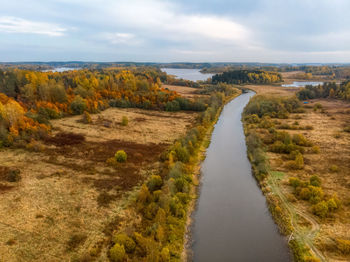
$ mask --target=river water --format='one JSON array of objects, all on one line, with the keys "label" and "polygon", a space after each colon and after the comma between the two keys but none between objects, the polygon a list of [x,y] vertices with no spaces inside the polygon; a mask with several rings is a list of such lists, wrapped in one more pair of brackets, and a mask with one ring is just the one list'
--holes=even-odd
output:
[{"label": "river water", "polygon": [[184,69],[166,68],[165,68],[160,69],[170,75],[174,75],[178,78],[179,78],[187,80],[196,81],[200,80],[204,81],[213,76],[213,74],[205,74],[201,73],[199,69]]},{"label": "river water", "polygon": [[225,106],[213,132],[211,142],[201,169],[202,173],[200,194],[197,209],[194,214],[192,237],[193,241],[193,259],[197,262],[268,262],[291,261],[285,238],[280,235],[268,210],[265,198],[252,175],[250,163],[247,158],[245,138],[241,121],[241,113],[254,92],[245,93],[233,100]]}]

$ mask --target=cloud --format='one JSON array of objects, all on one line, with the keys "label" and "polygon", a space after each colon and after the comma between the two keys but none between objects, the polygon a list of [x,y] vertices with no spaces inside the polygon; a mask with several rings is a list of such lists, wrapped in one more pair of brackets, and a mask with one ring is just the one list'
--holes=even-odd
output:
[{"label": "cloud", "polygon": [[134,30],[139,30],[143,32],[145,36],[150,35],[157,38],[170,40],[175,42],[199,40],[198,38],[212,41],[229,41],[238,44],[242,44],[249,40],[250,36],[249,29],[227,17],[219,17],[214,15],[194,14],[185,14],[181,11],[179,6],[173,3],[156,0],[143,1],[139,0],[121,0],[111,6],[111,16],[115,17],[115,23],[131,28]]},{"label": "cloud", "polygon": [[10,33],[17,33],[38,34],[52,36],[63,36],[66,29],[53,24],[42,22],[36,22],[16,17],[6,16],[2,16],[4,17],[0,17],[0,31]]},{"label": "cloud", "polygon": [[[113,44],[132,44],[131,40],[135,40],[135,35],[130,33],[103,33],[102,36],[102,38],[106,39],[108,41]],[[135,44],[135,41],[134,42]]]}]

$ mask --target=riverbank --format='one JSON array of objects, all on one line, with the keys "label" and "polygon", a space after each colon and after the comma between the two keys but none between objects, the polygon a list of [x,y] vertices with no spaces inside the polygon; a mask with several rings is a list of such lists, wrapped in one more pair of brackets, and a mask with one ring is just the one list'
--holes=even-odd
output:
[{"label": "riverbank", "polygon": [[[322,100],[311,101],[312,105],[302,105],[292,102],[297,106],[285,115],[276,115],[283,111],[283,107],[277,110],[265,107],[263,111],[252,111],[252,105],[243,117],[248,148],[250,152],[250,159],[257,179],[269,205],[270,211],[283,234],[288,236],[290,247],[294,255],[295,261],[343,261],[349,258],[346,247],[349,236],[349,206],[347,182],[346,175],[349,171],[348,148],[349,134],[341,131],[348,118],[346,111],[348,107],[346,102],[326,99]],[[259,92],[262,89],[264,104],[272,105],[277,101],[287,104],[292,101],[293,91],[288,97],[284,89],[284,98],[280,95],[276,95],[273,89],[268,92],[266,86],[255,91]],[[319,195],[316,199],[308,196],[308,192]],[[257,159],[265,159],[265,163],[261,164]],[[289,143],[288,147],[282,148],[285,143]],[[275,142],[282,137],[285,137],[279,142]],[[336,233],[334,227],[338,228]]]}]

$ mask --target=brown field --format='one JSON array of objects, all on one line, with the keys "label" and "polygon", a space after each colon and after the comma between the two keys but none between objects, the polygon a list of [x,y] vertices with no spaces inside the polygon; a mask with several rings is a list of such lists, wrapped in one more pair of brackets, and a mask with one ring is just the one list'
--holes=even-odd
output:
[{"label": "brown field", "polygon": [[204,96],[206,95],[200,95],[195,92],[197,92],[201,90],[201,88],[195,88],[182,86],[170,85],[162,85],[163,88],[166,88],[172,91],[175,91],[180,94],[180,95],[184,97],[191,98]]},{"label": "brown field", "polygon": [[[304,154],[305,169],[298,171],[290,171],[285,167],[279,154],[268,153],[271,160],[272,167],[276,170],[285,172],[287,175],[282,185],[282,189],[286,194],[291,193],[291,188],[287,182],[289,177],[297,177],[306,180],[312,175],[316,174],[322,179],[322,187],[326,195],[330,196],[337,194],[342,203],[342,208],[323,221],[314,215],[314,219],[320,224],[319,233],[315,240],[315,244],[329,261],[350,261],[350,256],[340,255],[336,248],[335,239],[350,239],[350,134],[343,131],[345,123],[350,123],[350,104],[342,101],[314,99],[310,105],[317,103],[322,104],[325,112],[314,112],[312,108],[307,108],[306,114],[297,114],[303,118],[296,120],[294,114],[290,118],[281,122],[291,124],[295,121],[298,121],[300,126],[312,125],[314,129],[305,131],[287,131],[291,133],[301,133],[316,145],[320,147],[320,154]],[[313,216],[311,212],[311,205],[304,201],[298,201],[294,204],[297,208]],[[333,165],[337,166],[339,170],[335,172],[330,170]]]},{"label": "brown field", "polygon": [[266,95],[286,96],[290,96],[294,94],[298,89],[299,88],[291,87],[284,87],[277,85],[247,85],[246,87],[250,89],[255,91],[257,94]]},{"label": "brown field", "polygon": [[[313,242],[316,248],[320,251],[327,261],[350,261],[350,255],[341,254],[337,248],[335,239],[346,239],[350,240],[350,133],[343,131],[344,127],[350,123],[350,104],[341,100],[327,99],[313,99],[308,105],[304,105],[306,113],[291,114],[289,119],[279,119],[280,123],[292,125],[296,121],[302,126],[312,125],[313,130],[285,130],[291,134],[298,133],[302,134],[315,145],[319,146],[320,150],[320,154],[306,153],[304,157],[305,168],[301,170],[290,170],[285,165],[285,160],[282,155],[269,152],[268,156],[270,160],[271,169],[285,173],[286,175],[280,184],[281,190],[286,196],[292,194],[292,189],[288,183],[289,177],[297,177],[301,179],[308,180],[311,175],[317,174],[322,179],[322,188],[327,196],[331,196],[336,193],[342,203],[342,207],[337,211],[325,219],[321,219],[311,213],[311,206],[308,202],[300,200],[292,203],[299,215],[298,210],[304,213],[306,217],[311,217],[308,223],[315,221],[316,225],[312,225],[316,229],[317,233]],[[289,90],[279,91],[283,87],[270,86],[254,86],[252,89],[256,90],[258,94],[277,95],[294,95],[293,90]],[[323,110],[314,111],[313,108],[316,103],[322,104]],[[337,171],[330,171],[333,165],[339,168]],[[305,223],[306,220],[300,219],[299,223]]]},{"label": "brown field", "polygon": [[[0,205],[1,209],[0,224],[0,261],[68,261],[75,256],[88,258],[89,254],[99,257],[98,261],[107,261],[106,250],[111,232],[119,225],[125,223],[126,217],[132,216],[125,207],[129,198],[134,196],[134,189],[159,166],[159,156],[174,140],[182,135],[193,125],[197,113],[173,113],[132,109],[120,109],[112,108],[92,116],[93,124],[84,124],[80,122],[81,116],[76,116],[53,121],[53,135],[42,142],[31,143],[26,149],[8,149],[0,151]],[[111,167],[105,161],[112,157],[118,149],[124,149],[128,156],[128,162]],[[22,179],[18,182],[8,182],[6,176],[9,170],[19,169]],[[127,116],[129,120],[128,126],[120,125],[122,116]]]}]

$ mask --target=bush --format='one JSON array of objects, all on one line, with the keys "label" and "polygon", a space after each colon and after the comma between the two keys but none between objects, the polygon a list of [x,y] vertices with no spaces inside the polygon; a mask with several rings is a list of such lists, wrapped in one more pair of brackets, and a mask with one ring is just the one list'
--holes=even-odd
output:
[{"label": "bush", "polygon": [[164,247],[161,252],[160,255],[160,261],[163,262],[169,262],[170,260],[170,253],[168,248]]},{"label": "bush", "polygon": [[327,203],[329,211],[334,211],[339,208],[338,207],[336,200],[333,198],[332,198],[328,200]]},{"label": "bush", "polygon": [[304,161],[303,157],[301,153],[298,153],[295,158],[295,162],[297,170],[298,169],[302,169],[304,166]]},{"label": "bush", "polygon": [[120,233],[113,236],[113,243],[115,244],[119,244],[123,246],[124,246],[126,252],[129,253],[133,253],[136,247],[134,240],[124,233]]},{"label": "bush", "polygon": [[189,160],[190,155],[189,154],[186,148],[182,146],[179,144],[177,144],[175,148],[176,155],[178,160],[182,162],[187,163]]},{"label": "bush", "polygon": [[111,248],[109,252],[111,262],[122,262],[124,260],[126,253],[125,255],[125,251],[124,246],[117,243]]},{"label": "bush", "polygon": [[143,184],[140,191],[138,195],[138,199],[137,199],[139,203],[144,204],[150,201],[151,199],[151,195],[148,188],[145,184]]},{"label": "bush", "polygon": [[289,179],[289,183],[292,187],[296,188],[300,186],[302,183],[302,182],[299,178],[291,177]]},{"label": "bush", "polygon": [[86,102],[81,96],[77,95],[72,102],[70,106],[73,113],[74,114],[81,114],[86,110],[87,106]]},{"label": "bush", "polygon": [[310,199],[309,199],[312,204],[315,204],[319,202],[323,199],[324,195],[324,194],[323,190],[319,187],[311,186],[312,185],[308,186],[309,189],[311,193],[311,195]]},{"label": "bush", "polygon": [[83,123],[88,124],[92,123],[92,120],[90,114],[86,111],[85,110],[83,116],[82,121]]},{"label": "bush", "polygon": [[318,146],[314,146],[311,148],[311,152],[315,154],[319,154],[320,152],[320,147]]},{"label": "bush", "polygon": [[350,240],[340,239],[336,239],[337,246],[338,250],[342,252],[342,253],[348,255],[346,254],[350,254]]},{"label": "bush", "polygon": [[148,186],[149,191],[153,192],[154,191],[161,189],[161,188],[163,184],[162,178],[160,176],[156,175],[152,175],[150,179],[147,183],[147,188]]},{"label": "bush", "polygon": [[314,175],[310,177],[310,185],[317,187],[320,187],[321,185],[321,179],[316,175]]},{"label": "bush", "polygon": [[339,171],[339,169],[337,165],[333,165],[330,167],[330,171],[334,173]]},{"label": "bush", "polygon": [[326,202],[324,201],[322,201],[312,206],[312,211],[313,213],[321,218],[325,218],[328,214],[328,206]]},{"label": "bush", "polygon": [[123,150],[118,150],[115,155],[115,158],[117,162],[122,163],[126,162],[127,160],[127,155],[125,151]]},{"label": "bush", "polygon": [[121,125],[123,126],[127,126],[128,124],[128,120],[127,116],[123,116],[122,118]]},{"label": "bush", "polygon": [[177,101],[171,101],[170,103],[170,101],[166,103],[165,110],[168,111],[179,111],[181,109],[180,106],[179,102]]},{"label": "bush", "polygon": [[305,200],[309,200],[311,196],[311,192],[309,188],[304,188],[300,191],[299,195],[301,199]]},{"label": "bush", "polygon": [[6,180],[9,182],[19,182],[21,179],[22,178],[20,174],[20,170],[18,169],[12,169],[8,171],[6,176]]},{"label": "bush", "polygon": [[73,250],[77,248],[78,246],[82,244],[86,241],[87,237],[85,234],[79,233],[78,233],[71,235],[71,236],[67,243],[68,247],[68,250]]}]

